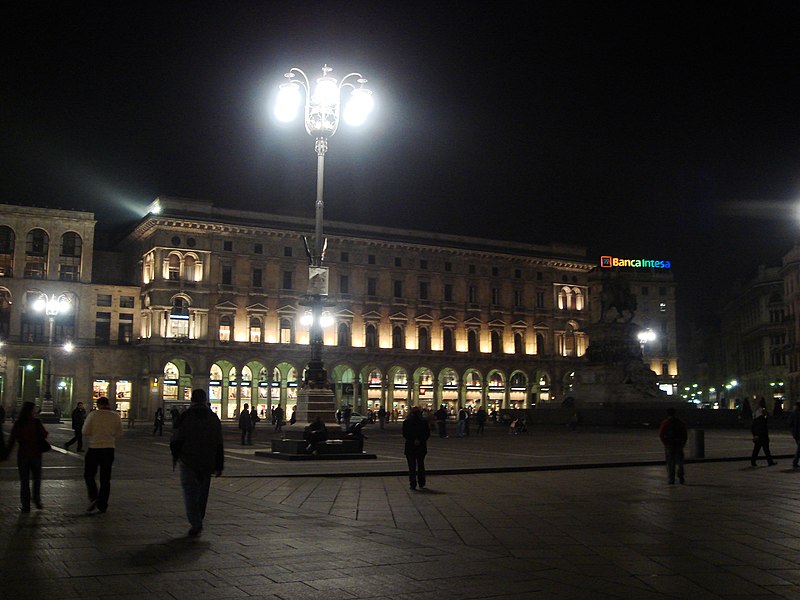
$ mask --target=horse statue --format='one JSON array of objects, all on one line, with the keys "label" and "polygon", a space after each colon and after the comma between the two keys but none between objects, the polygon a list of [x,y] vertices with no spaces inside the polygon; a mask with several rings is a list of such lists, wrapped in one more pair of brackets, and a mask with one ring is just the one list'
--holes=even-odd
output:
[{"label": "horse statue", "polygon": [[[611,323],[619,322],[626,323],[631,321],[635,313],[637,306],[637,298],[631,291],[627,282],[619,279],[604,278],[600,297],[601,307],[600,322]],[[612,308],[616,314],[612,314]]]}]

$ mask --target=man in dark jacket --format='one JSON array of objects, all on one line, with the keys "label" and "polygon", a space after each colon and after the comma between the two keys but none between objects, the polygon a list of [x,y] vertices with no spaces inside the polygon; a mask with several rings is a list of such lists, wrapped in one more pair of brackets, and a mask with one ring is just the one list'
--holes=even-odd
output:
[{"label": "man in dark jacket", "polygon": [[426,485],[426,476],[424,462],[427,451],[427,441],[430,435],[430,428],[423,418],[419,407],[413,406],[410,411],[409,415],[403,422],[402,431],[405,442],[404,452],[406,456],[409,470],[410,489],[415,490],[418,482],[420,488],[424,489]]},{"label": "man in dark jacket", "polygon": [[181,486],[183,493],[187,518],[191,526],[188,535],[194,537],[201,533],[207,504],[212,472],[218,477],[222,474],[224,459],[222,431],[220,420],[208,406],[205,391],[201,389],[196,389],[192,392],[190,408],[180,415],[170,444],[174,464],[179,462]]},{"label": "man in dark jacket", "polygon": [[447,410],[443,403],[438,410],[434,414],[436,421],[440,438],[447,438],[447,428],[446,424],[448,415]]},{"label": "man in dark jacket", "polygon": [[71,426],[74,432],[74,436],[65,445],[65,449],[68,450],[71,444],[77,442],[77,452],[82,452],[83,441],[82,430],[86,417],[86,413],[82,402],[78,402],[71,415]]},{"label": "man in dark jacket", "polygon": [[252,445],[253,422],[250,415],[249,408],[249,404],[245,403],[242,411],[239,416],[238,425],[241,432],[241,445]]},{"label": "man in dark jacket", "polygon": [[675,408],[671,407],[667,409],[667,418],[662,421],[659,430],[659,437],[665,449],[666,464],[669,484],[675,484],[675,474],[677,465],[677,474],[681,484],[685,484],[684,467],[684,447],[688,438],[688,433],[685,425],[681,420],[676,417],[676,412]]},{"label": "man in dark jacket", "polygon": [[753,421],[751,428],[753,438],[754,446],[751,458],[751,465],[755,467],[759,451],[763,448],[769,467],[778,464],[772,458],[769,447],[769,439],[767,417],[767,413],[765,408],[759,406],[756,411],[756,417]]}]

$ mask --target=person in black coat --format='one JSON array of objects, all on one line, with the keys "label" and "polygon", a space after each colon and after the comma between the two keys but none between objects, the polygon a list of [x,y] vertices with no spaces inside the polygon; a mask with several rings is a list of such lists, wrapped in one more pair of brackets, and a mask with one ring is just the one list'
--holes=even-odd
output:
[{"label": "person in black coat", "polygon": [[769,447],[769,439],[767,417],[767,412],[763,407],[759,407],[756,413],[756,417],[753,421],[751,428],[753,438],[754,446],[751,458],[751,465],[756,467],[756,462],[760,449],[763,449],[768,462],[768,467],[777,464],[773,459]]},{"label": "person in black coat", "polygon": [[66,442],[65,447],[68,451],[70,445],[77,442],[77,452],[82,452],[83,442],[82,430],[86,417],[86,412],[82,402],[78,402],[75,409],[71,412],[71,426],[75,435],[70,440]]},{"label": "person in black coat", "polygon": [[796,444],[796,448],[792,464],[793,468],[798,468],[798,463],[800,460],[800,403],[796,403],[790,417],[789,426],[792,436]]},{"label": "person in black coat", "polygon": [[409,415],[403,422],[402,431],[405,442],[405,454],[408,462],[410,488],[415,491],[418,483],[420,488],[424,489],[426,485],[426,476],[424,462],[427,451],[427,441],[430,435],[430,428],[423,418],[419,407],[413,406],[410,411]]}]

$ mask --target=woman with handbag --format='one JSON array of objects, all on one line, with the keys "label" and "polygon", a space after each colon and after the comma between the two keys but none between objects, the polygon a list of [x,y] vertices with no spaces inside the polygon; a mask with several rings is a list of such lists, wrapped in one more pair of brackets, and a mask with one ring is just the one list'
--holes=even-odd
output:
[{"label": "woman with handbag", "polygon": [[[38,418],[34,416],[35,406],[34,402],[24,402],[18,418],[14,423],[11,430],[8,444],[4,452],[3,458],[7,458],[11,451],[16,440],[18,446],[17,461],[20,485],[21,512],[26,513],[30,512],[31,506],[31,496],[37,509],[43,509],[40,492],[41,488],[42,453],[51,449],[49,444],[46,440],[48,433]],[[31,495],[30,482],[33,478],[33,492]]]}]

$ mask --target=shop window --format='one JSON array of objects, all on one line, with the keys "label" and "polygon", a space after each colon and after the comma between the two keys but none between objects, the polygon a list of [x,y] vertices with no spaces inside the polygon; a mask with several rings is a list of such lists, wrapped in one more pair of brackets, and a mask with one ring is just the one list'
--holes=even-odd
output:
[{"label": "shop window", "polygon": [[13,277],[14,250],[15,242],[15,233],[9,226],[0,226],[0,277]]}]

